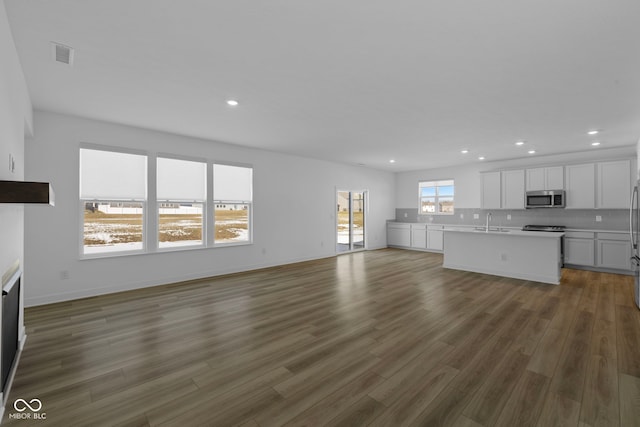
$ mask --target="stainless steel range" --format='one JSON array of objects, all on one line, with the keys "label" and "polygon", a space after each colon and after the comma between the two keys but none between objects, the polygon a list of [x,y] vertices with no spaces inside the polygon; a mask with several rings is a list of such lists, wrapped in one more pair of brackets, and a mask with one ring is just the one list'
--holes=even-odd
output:
[{"label": "stainless steel range", "polygon": [[[527,231],[542,232],[540,231],[549,232],[565,232],[566,228],[565,226],[549,225],[525,225],[522,229],[523,231]],[[561,238],[560,241],[561,246],[560,251],[560,257],[561,255],[560,264],[564,268],[564,238]]]}]

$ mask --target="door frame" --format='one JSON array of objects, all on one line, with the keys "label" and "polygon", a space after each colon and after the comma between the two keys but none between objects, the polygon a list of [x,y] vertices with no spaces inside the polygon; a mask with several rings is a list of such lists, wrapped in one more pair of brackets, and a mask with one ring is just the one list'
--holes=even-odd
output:
[{"label": "door frame", "polygon": [[[336,187],[334,193],[334,205],[335,221],[333,233],[334,237],[334,249],[337,255],[341,254],[352,253],[367,250],[368,248],[368,222],[369,200],[369,191],[365,189],[361,190],[346,190]],[[338,251],[338,229],[339,217],[337,209],[338,203],[338,193],[343,192],[349,193],[349,249],[342,251]],[[362,248],[354,248],[353,241],[353,219],[352,196],[353,193],[359,193],[363,194],[364,205],[363,216],[364,231],[363,232],[364,244]]]}]

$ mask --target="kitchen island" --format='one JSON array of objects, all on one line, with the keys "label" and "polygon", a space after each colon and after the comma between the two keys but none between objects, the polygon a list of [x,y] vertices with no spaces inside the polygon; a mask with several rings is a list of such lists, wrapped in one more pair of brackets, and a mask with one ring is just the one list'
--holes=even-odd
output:
[{"label": "kitchen island", "polygon": [[448,268],[515,278],[559,285],[560,281],[562,263],[561,256],[561,239],[564,233],[552,232],[538,232],[515,230],[483,230],[464,228],[454,228],[444,227],[444,256],[443,267]]}]

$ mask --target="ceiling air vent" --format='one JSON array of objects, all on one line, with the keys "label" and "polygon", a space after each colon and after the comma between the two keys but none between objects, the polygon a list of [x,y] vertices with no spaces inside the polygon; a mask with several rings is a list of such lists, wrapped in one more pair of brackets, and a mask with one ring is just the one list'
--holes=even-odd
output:
[{"label": "ceiling air vent", "polygon": [[53,42],[52,41],[53,53],[54,61],[68,65],[73,65],[74,49],[68,46]]}]

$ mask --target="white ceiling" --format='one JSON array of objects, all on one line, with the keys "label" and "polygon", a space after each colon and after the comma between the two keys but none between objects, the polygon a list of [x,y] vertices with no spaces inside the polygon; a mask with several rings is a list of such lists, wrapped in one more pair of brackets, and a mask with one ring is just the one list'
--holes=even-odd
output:
[{"label": "white ceiling", "polygon": [[[488,161],[529,156],[525,151],[534,147],[537,155],[592,150],[587,130],[600,129],[601,148],[634,145],[640,136],[640,0],[438,0],[268,0],[97,0],[5,0],[5,5],[34,106],[43,109],[236,144],[394,171],[412,170],[472,162],[484,154]],[[75,61],[72,68],[52,61],[51,41],[75,47]],[[233,109],[224,103],[232,97],[241,103]],[[514,145],[519,138],[527,142],[522,148]]]}]

